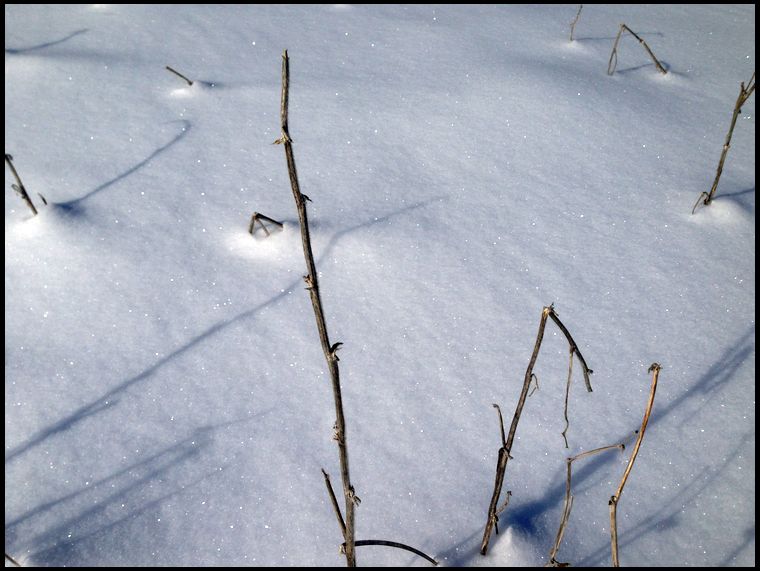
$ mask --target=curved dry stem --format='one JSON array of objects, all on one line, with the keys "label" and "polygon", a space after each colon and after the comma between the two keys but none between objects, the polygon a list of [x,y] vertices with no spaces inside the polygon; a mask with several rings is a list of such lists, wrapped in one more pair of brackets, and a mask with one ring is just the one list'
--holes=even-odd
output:
[{"label": "curved dry stem", "polygon": [[635,445],[623,476],[616,492],[611,498],[609,502],[610,510],[611,534],[612,564],[615,568],[619,566],[617,535],[616,514],[616,508],[638,453],[651,414],[657,385],[658,378],[661,367],[658,363],[654,363],[649,367],[649,372],[652,372],[652,382],[649,397],[642,422]]},{"label": "curved dry stem", "polygon": [[583,4],[579,5],[578,11],[575,17],[571,23],[570,32],[570,42],[574,41],[573,37],[574,35],[574,30],[577,23],[579,19],[581,12],[583,8]]},{"label": "curved dry stem", "polygon": [[404,544],[396,542],[384,540],[356,540],[355,543],[356,547],[363,546],[378,545],[392,547],[409,551],[425,559],[437,567],[438,563],[436,560],[419,550]]}]

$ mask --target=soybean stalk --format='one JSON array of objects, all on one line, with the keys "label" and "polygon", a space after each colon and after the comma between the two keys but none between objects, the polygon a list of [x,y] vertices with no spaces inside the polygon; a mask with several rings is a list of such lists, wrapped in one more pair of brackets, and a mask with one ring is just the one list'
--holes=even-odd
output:
[{"label": "soybean stalk", "polygon": [[617,505],[638,453],[649,419],[653,405],[657,384],[659,374],[661,367],[658,363],[653,363],[647,371],[652,372],[652,382],[649,397],[639,433],[630,458],[618,488],[609,501],[610,512],[612,563],[614,567],[619,567],[617,534],[616,515],[616,511]]},{"label": "soybean stalk", "polygon": [[[6,153],[5,156],[5,160],[11,170],[13,175],[17,182],[17,184],[13,184],[11,185],[13,189],[24,201],[36,217],[38,212],[31,200],[12,162],[13,158],[10,154]],[[45,201],[43,197],[43,201]]]},{"label": "soybean stalk", "polygon": [[576,24],[579,19],[583,7],[582,3],[581,5],[579,5],[578,11],[575,17],[571,23],[570,32],[570,42],[574,41],[573,34],[574,36],[574,31]]},{"label": "soybean stalk", "polygon": [[723,147],[715,178],[709,193],[703,192],[700,195],[692,210],[693,215],[702,197],[704,197],[703,204],[708,206],[715,195],[720,177],[722,173],[728,150],[729,150],[732,136],[739,114],[741,114],[741,108],[754,91],[755,87],[755,73],[753,72],[752,76],[746,87],[743,81],[740,86],[740,92],[735,104],[731,122]]},{"label": "soybean stalk", "polygon": [[627,31],[634,36],[645,49],[653,61],[657,69],[663,74],[667,74],[667,72],[656,57],[646,42],[626,25],[623,22],[620,26],[618,33],[614,42],[608,66],[607,74],[611,76],[614,72],[617,64],[617,47],[623,32]]}]

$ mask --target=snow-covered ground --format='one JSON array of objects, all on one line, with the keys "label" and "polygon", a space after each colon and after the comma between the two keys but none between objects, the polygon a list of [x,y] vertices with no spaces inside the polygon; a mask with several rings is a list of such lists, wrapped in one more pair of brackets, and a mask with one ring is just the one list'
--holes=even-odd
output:
[{"label": "snow-covered ground", "polygon": [[[642,420],[654,360],[662,365],[652,418],[617,512],[621,565],[755,565],[755,95],[738,120],[715,202],[690,214],[699,193],[710,189],[739,88],[755,71],[755,6],[584,6],[572,44],[567,35],[578,6],[429,6],[5,5],[5,147],[40,213],[35,218],[12,190],[12,171],[5,169],[5,551],[26,566],[344,565],[340,535],[319,468],[324,467],[340,490],[332,393],[307,291],[297,218],[279,135],[281,53],[290,53],[290,127],[302,190],[311,198],[312,237],[331,339],[344,343],[340,356],[352,480],[360,497],[356,538],[407,542],[453,567],[546,564],[563,508],[566,456],[631,439]],[[523,411],[504,485],[513,495],[486,558],[478,553],[493,485],[500,438],[494,402],[510,423],[534,343],[542,307],[552,302],[594,372],[588,394],[576,362],[570,398],[569,450],[561,439],[568,346],[558,327],[549,322],[535,370],[540,384]],[[630,448],[577,461],[573,477],[574,506],[558,559],[586,566],[610,565],[609,504],[630,455]],[[408,552],[382,547],[358,547],[358,565],[429,565]],[[647,42],[669,71],[662,76],[633,36],[622,37],[615,75],[606,74],[612,42],[623,21]],[[285,222],[284,230],[265,240],[246,233],[254,210]],[[169,65],[196,81],[190,86],[164,68]]]}]

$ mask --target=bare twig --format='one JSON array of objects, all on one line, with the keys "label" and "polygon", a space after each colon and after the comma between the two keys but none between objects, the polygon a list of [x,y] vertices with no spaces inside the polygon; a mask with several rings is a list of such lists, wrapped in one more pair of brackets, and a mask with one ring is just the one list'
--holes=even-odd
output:
[{"label": "bare twig", "polygon": [[336,431],[345,503],[345,530],[343,530],[347,566],[352,567],[356,566],[355,545],[354,537],[355,531],[355,507],[359,501],[350,480],[346,427],[343,406],[337,355],[338,343],[332,345],[329,339],[320,296],[318,276],[311,245],[305,197],[300,191],[292,145],[288,130],[288,110],[289,60],[287,50],[282,55],[281,137],[278,141],[284,146],[292,192],[296,203],[300,223],[302,243],[307,270],[307,274],[304,278],[311,298],[322,348],[328,367],[332,383],[336,417]]},{"label": "bare twig", "polygon": [[649,372],[652,372],[652,382],[649,397],[643,418],[641,427],[631,455],[617,491],[611,498],[609,502],[610,510],[612,562],[614,567],[619,567],[617,534],[616,515],[616,508],[640,448],[652,409],[657,385],[658,378],[661,367],[658,363],[654,363],[649,367]]},{"label": "bare twig", "polygon": [[38,212],[31,200],[12,162],[14,157],[6,152],[5,156],[5,160],[12,172],[18,184],[12,184],[11,186],[16,193],[21,197],[34,214],[32,215],[37,215]]},{"label": "bare twig", "polygon": [[254,212],[251,218],[248,230],[251,235],[253,235],[255,231],[256,221],[265,232],[266,236],[270,236],[270,231],[262,221],[267,221],[276,225],[281,229],[283,228],[283,223],[275,220],[264,215],[256,212]]},{"label": "bare twig", "polygon": [[661,64],[647,44],[643,39],[629,28],[626,24],[622,23],[614,42],[608,66],[607,74],[611,76],[614,72],[617,64],[617,47],[623,32],[627,31],[637,39],[643,46],[653,61],[658,70],[663,74],[667,74],[667,71]]},{"label": "bare twig", "polygon": [[189,86],[193,86],[193,81],[192,81],[184,75],[167,65],[166,69],[171,72],[178,76],[187,82]]},{"label": "bare twig", "polygon": [[503,417],[499,405],[494,403],[492,406],[497,410],[499,418],[500,428],[501,437],[503,446],[506,447],[506,441],[503,421]]},{"label": "bare twig", "polygon": [[563,563],[556,560],[556,556],[560,546],[569,518],[573,502],[573,496],[571,492],[572,462],[604,451],[616,448],[624,450],[625,444],[621,443],[614,445],[610,445],[590,450],[566,459],[567,473],[565,500],[563,514],[555,541],[554,545],[549,554],[550,560],[545,566],[550,567],[562,567],[569,566],[569,563]]},{"label": "bare twig", "polygon": [[336,497],[330,480],[329,474],[322,468],[322,472],[324,476],[325,482],[331,501],[333,508],[344,538],[346,533],[346,528],[344,520]]},{"label": "bare twig", "polygon": [[716,192],[718,184],[724,165],[729,148],[734,128],[736,124],[738,117],[741,113],[741,108],[754,91],[755,87],[755,73],[753,72],[752,76],[747,85],[742,82],[740,86],[740,92],[735,105],[729,130],[726,137],[717,169],[715,178],[709,193],[702,192],[692,210],[693,215],[704,195],[703,205],[709,205],[713,198]]},{"label": "bare twig", "polygon": [[507,438],[498,452],[497,467],[494,489],[490,503],[480,551],[482,555],[486,555],[492,531],[498,524],[498,513],[504,509],[497,509],[503,485],[504,477],[508,461],[511,457],[510,453],[521,414],[525,404],[532,378],[534,377],[533,371],[538,355],[543,337],[547,319],[551,317],[565,335],[570,346],[570,352],[577,354],[584,370],[584,374],[588,390],[591,390],[589,375],[592,371],[587,366],[576,344],[566,328],[559,319],[552,305],[543,308],[536,340],[531,358],[525,374],[523,385]]},{"label": "bare twig", "polygon": [[566,435],[569,428],[568,408],[569,398],[569,393],[572,375],[573,359],[573,352],[572,347],[569,352],[569,365],[568,376],[566,386],[564,405],[564,413],[565,427],[562,433],[566,448],[569,448],[569,446]]},{"label": "bare twig", "polygon": [[9,561],[12,565],[19,567],[23,566],[6,552],[5,555],[5,559]]},{"label": "bare twig", "polygon": [[574,38],[573,38],[575,26],[580,16],[583,7],[582,3],[581,5],[579,5],[578,11],[575,17],[571,23],[570,32],[570,42],[574,41]]},{"label": "bare twig", "polygon": [[436,560],[422,552],[414,548],[404,544],[396,542],[384,540],[355,540],[355,546],[367,546],[376,545],[393,547],[409,551],[425,559],[437,567],[438,563]]}]

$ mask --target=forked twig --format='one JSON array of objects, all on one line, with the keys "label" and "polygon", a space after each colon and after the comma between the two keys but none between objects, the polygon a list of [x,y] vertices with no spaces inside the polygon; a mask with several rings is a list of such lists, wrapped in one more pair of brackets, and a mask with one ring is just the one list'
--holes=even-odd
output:
[{"label": "forked twig", "polygon": [[[384,540],[355,540],[355,546],[367,546],[376,545],[393,547],[409,551],[425,559],[437,567],[438,563],[436,560],[419,550],[404,544],[396,542]],[[341,546],[345,548],[345,543]]]},{"label": "forked twig", "polygon": [[570,346],[571,356],[574,352],[578,357],[583,367],[587,388],[591,392],[591,386],[589,376],[592,372],[587,366],[575,342],[565,326],[559,319],[552,305],[543,308],[536,340],[531,358],[525,374],[523,385],[515,412],[506,441],[504,441],[502,432],[502,445],[498,452],[497,467],[493,494],[490,502],[480,551],[482,555],[486,555],[492,532],[494,528],[498,529],[498,514],[505,509],[506,503],[502,508],[498,507],[508,460],[512,458],[510,454],[519,420],[527,398],[532,378],[536,376],[533,372],[543,338],[547,320],[550,316],[565,335]]},{"label": "forked twig", "polygon": [[579,5],[578,11],[575,17],[571,23],[570,32],[570,42],[574,41],[573,37],[574,33],[575,26],[580,16],[583,7],[582,3],[581,5]]},{"label": "forked twig", "polygon": [[13,158],[11,154],[5,153],[5,160],[12,172],[18,184],[11,184],[12,189],[21,197],[33,213],[33,215],[37,215],[38,212],[31,200],[12,162]]},{"label": "forked twig", "polygon": [[266,234],[266,236],[270,236],[270,231],[262,221],[267,221],[272,223],[276,225],[281,229],[283,228],[283,223],[256,212],[254,212],[249,225],[248,232],[252,235],[254,234],[257,221]]},{"label": "forked twig", "polygon": [[562,518],[558,530],[554,545],[549,554],[550,560],[545,566],[548,567],[565,567],[571,565],[568,563],[563,563],[556,560],[556,556],[563,538],[573,504],[573,496],[571,492],[572,462],[604,451],[616,448],[624,450],[625,445],[622,443],[614,445],[610,445],[590,450],[566,459],[567,473],[565,501]]},{"label": "forked twig", "polygon": [[663,67],[645,41],[625,24],[621,23],[619,30],[614,42],[608,66],[607,74],[611,76],[614,72],[617,64],[617,47],[623,32],[627,31],[637,39],[643,46],[655,64],[658,70],[663,74],[667,74],[667,70]]},{"label": "forked twig", "polygon": [[724,165],[729,148],[734,128],[736,124],[738,117],[741,113],[741,108],[754,91],[755,87],[755,73],[753,72],[752,76],[747,85],[742,82],[740,86],[740,92],[735,105],[729,130],[726,137],[717,169],[715,178],[709,193],[703,191],[698,198],[692,210],[693,215],[703,197],[703,205],[709,205],[713,198],[716,192],[718,184]]},{"label": "forked twig", "polygon": [[649,397],[643,418],[641,427],[631,455],[617,491],[611,498],[609,502],[610,509],[611,537],[612,563],[614,567],[619,567],[617,534],[616,515],[616,509],[621,495],[634,463],[643,439],[652,409],[657,385],[658,378],[661,367],[658,363],[653,363],[647,371],[652,372],[652,382]]},{"label": "forked twig", "polygon": [[189,86],[193,86],[193,81],[188,78],[184,75],[167,65],[167,66],[164,67],[169,71],[173,73],[181,78],[187,82]]}]

